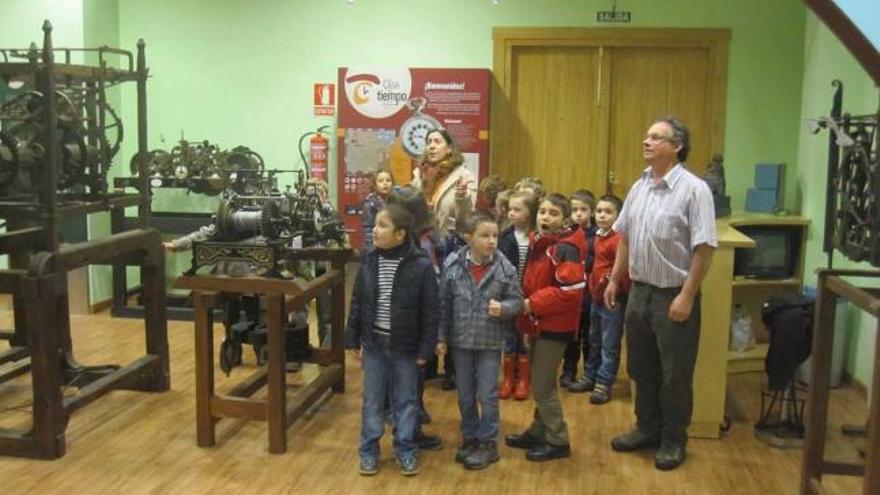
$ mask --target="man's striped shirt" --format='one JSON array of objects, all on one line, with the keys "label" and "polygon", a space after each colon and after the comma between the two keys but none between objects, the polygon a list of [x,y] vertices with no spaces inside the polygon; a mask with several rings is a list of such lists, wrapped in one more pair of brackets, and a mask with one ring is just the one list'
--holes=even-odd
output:
[{"label": "man's striped shirt", "polygon": [[669,170],[664,177],[654,183],[652,179],[651,168],[647,168],[631,188],[613,229],[627,236],[629,251],[629,272],[632,280],[662,288],[682,286],[689,271],[693,249],[702,243],[717,247],[713,200],[708,185],[679,163]]}]

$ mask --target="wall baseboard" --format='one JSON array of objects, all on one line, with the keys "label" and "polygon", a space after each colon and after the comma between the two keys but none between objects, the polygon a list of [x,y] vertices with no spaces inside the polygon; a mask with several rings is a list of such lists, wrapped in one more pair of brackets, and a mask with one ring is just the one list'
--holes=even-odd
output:
[{"label": "wall baseboard", "polygon": [[89,314],[95,314],[104,311],[108,309],[112,306],[113,301],[112,297],[102,300],[90,305],[89,310]]},{"label": "wall baseboard", "polygon": [[842,382],[846,384],[851,386],[855,391],[859,397],[866,401],[868,397],[868,390],[866,384],[861,381],[848,373],[844,372],[842,376]]}]

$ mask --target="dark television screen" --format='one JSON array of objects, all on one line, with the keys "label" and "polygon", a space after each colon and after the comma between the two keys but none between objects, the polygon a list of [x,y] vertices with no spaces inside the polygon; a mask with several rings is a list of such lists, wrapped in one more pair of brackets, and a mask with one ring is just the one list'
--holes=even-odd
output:
[{"label": "dark television screen", "polygon": [[764,226],[760,227],[741,227],[737,229],[757,242],[755,248],[739,248],[735,249],[734,268],[734,275],[760,279],[779,279],[790,278],[795,275],[795,265],[799,255],[798,251],[801,247],[800,230],[796,228]]}]

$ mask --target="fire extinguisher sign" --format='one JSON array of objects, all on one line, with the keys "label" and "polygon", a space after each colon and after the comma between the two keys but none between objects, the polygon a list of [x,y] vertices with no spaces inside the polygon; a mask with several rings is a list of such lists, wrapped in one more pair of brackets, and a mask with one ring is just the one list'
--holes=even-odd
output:
[{"label": "fire extinguisher sign", "polygon": [[319,116],[331,116],[335,115],[335,100],[336,96],[335,85],[334,83],[315,83],[313,93],[314,115]]}]

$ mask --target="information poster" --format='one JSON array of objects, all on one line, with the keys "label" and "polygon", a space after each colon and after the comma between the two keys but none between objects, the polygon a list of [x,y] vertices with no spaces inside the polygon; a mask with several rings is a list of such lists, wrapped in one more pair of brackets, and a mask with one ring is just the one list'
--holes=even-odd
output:
[{"label": "information poster", "polygon": [[489,123],[491,81],[488,69],[368,68],[339,68],[338,73],[339,100],[338,105],[338,205],[347,229],[352,230],[352,244],[359,248],[362,244],[362,202],[371,191],[371,175],[381,169],[391,170],[398,186],[411,182],[413,168],[424,152],[426,135],[432,129],[445,127],[453,137],[465,159],[465,164],[479,180],[488,173]]}]

